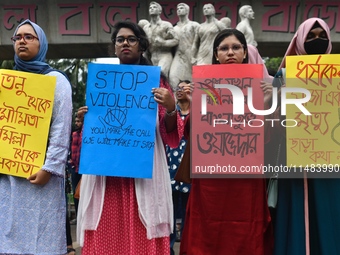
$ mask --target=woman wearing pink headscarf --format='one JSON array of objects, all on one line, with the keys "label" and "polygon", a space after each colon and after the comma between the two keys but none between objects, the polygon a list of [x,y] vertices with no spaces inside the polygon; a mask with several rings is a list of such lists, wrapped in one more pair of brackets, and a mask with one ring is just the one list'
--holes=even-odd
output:
[{"label": "woman wearing pink headscarf", "polygon": [[330,39],[330,30],[328,26],[322,19],[316,18],[310,18],[305,21],[300,25],[293,38],[286,52],[279,69],[285,68],[286,64],[285,62],[286,56],[299,55],[324,54],[328,54],[331,52],[332,46]]},{"label": "woman wearing pink headscarf", "polygon": [[[313,178],[307,179],[301,175],[300,178],[290,179],[279,179],[279,183],[277,211],[275,229],[275,255],[305,255],[303,254],[321,255],[340,254],[340,242],[336,239],[340,234],[340,179],[317,179]],[[318,18],[310,18],[301,24],[295,34],[289,46],[280,66],[280,73],[286,66],[286,56],[297,55],[322,54],[329,54],[332,48],[329,27],[324,21]],[[277,158],[277,164],[286,165],[286,148],[285,129],[281,134],[281,143],[272,151],[279,151]]]}]

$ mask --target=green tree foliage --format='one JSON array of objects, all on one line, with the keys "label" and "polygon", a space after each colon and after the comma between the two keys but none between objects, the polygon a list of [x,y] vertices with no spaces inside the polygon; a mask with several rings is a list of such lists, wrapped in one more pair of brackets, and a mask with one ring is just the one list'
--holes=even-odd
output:
[{"label": "green tree foliage", "polygon": [[12,60],[2,60],[4,61],[0,61],[0,68],[5,69],[13,69],[13,67],[14,61]]},{"label": "green tree foliage", "polygon": [[71,81],[72,89],[73,111],[76,112],[80,106],[85,106],[85,96],[87,77],[88,69],[86,65],[94,59],[65,59],[55,60],[49,59],[51,60],[46,61],[54,68],[62,71],[66,73],[70,80]]},{"label": "green tree foliage", "polygon": [[268,70],[269,74],[274,75],[272,74],[276,75],[275,74],[278,70],[279,67],[281,63],[283,58],[281,57],[276,57],[274,58],[269,58],[265,60],[265,64]]}]

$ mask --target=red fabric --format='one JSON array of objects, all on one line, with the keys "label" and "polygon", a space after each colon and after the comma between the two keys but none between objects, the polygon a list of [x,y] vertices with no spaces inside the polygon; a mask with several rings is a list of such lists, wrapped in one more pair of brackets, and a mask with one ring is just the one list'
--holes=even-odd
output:
[{"label": "red fabric", "polygon": [[[150,240],[147,239],[146,230],[139,217],[137,201],[135,193],[134,178],[129,178],[107,177],[105,195],[103,209],[99,224],[96,231],[85,231],[85,239],[82,251],[82,255],[158,255],[165,255],[170,254],[170,248],[169,237],[163,238],[157,238]],[[163,142],[168,144],[173,147],[177,147],[182,136],[184,127],[183,122],[179,115],[177,117],[177,129],[170,133],[166,133],[165,120],[166,109],[162,106],[158,105],[158,114],[160,126],[159,129]],[[160,87],[167,88],[172,95],[171,87],[162,77]]]},{"label": "red fabric", "polygon": [[183,232],[180,250],[181,255],[272,255],[273,241],[272,230],[270,222],[270,214],[267,205],[265,186],[265,179],[193,179],[187,209],[185,224]]},{"label": "red fabric", "polygon": [[75,168],[75,172],[78,173],[79,167],[80,152],[82,139],[82,132],[80,131],[76,131],[72,133],[71,153],[71,158],[72,162],[71,163]]},{"label": "red fabric", "polygon": [[190,113],[189,113],[184,121],[184,135],[185,139],[187,139],[188,141],[190,134]]},{"label": "red fabric", "polygon": [[148,240],[146,237],[146,230],[139,218],[138,213],[138,209],[134,186],[134,179],[130,178],[107,177],[106,184],[105,201],[100,222],[96,231],[85,231],[85,242],[82,251],[82,255],[137,255],[165,255],[170,253],[169,237],[163,238],[159,238]]},{"label": "red fabric", "polygon": [[[166,108],[159,104],[158,107],[159,115],[160,131],[163,141],[163,143],[168,145],[172,148],[174,148],[178,147],[180,141],[183,135],[184,127],[183,122],[178,112],[177,113],[177,129],[169,133],[166,132],[165,122]],[[171,95],[173,96],[172,90],[170,86],[167,81],[163,78],[161,78],[160,87],[168,89]]]}]

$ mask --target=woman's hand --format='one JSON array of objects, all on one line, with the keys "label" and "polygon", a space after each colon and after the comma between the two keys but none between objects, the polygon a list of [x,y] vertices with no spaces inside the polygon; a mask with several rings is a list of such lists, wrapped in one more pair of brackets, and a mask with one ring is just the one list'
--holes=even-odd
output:
[{"label": "woman's hand", "polygon": [[192,98],[192,96],[191,95],[194,89],[194,83],[189,83],[189,84],[185,82],[182,82],[179,86],[185,94],[188,100],[191,102]]},{"label": "woman's hand", "polygon": [[38,172],[32,175],[27,178],[30,182],[30,183],[40,185],[45,185],[49,181],[51,177],[51,173],[48,172],[42,169],[41,168]]},{"label": "woman's hand", "polygon": [[166,108],[166,110],[168,113],[173,112],[176,108],[175,101],[170,92],[165,88],[153,88],[152,91],[153,95],[154,93],[154,98],[156,102]]}]

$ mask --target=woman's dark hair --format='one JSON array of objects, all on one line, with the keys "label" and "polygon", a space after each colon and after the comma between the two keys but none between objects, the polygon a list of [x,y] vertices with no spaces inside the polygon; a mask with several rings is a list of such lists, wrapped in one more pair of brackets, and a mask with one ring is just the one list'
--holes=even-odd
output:
[{"label": "woman's dark hair", "polygon": [[142,54],[143,52],[147,50],[149,46],[149,42],[146,34],[144,30],[139,26],[137,24],[130,21],[120,21],[115,24],[113,28],[113,32],[111,38],[112,43],[110,44],[109,49],[109,54],[110,56],[114,56],[115,49],[115,45],[114,40],[116,37],[118,33],[121,28],[126,28],[131,29],[136,37],[139,38],[139,50],[141,51],[141,55],[140,64],[143,65],[152,65],[149,60],[146,59]]},{"label": "woman's dark hair", "polygon": [[183,82],[187,83],[185,84],[189,84],[192,82],[188,80],[180,80],[177,85],[177,86]]},{"label": "woman's dark hair", "polygon": [[242,63],[248,63],[248,52],[247,43],[245,37],[243,33],[236,29],[224,29],[217,34],[214,40],[213,47],[213,53],[212,60],[212,64],[218,64],[220,63],[216,60],[217,48],[224,39],[230,36],[234,35],[240,42],[243,46],[245,52],[247,53],[245,58]]}]

